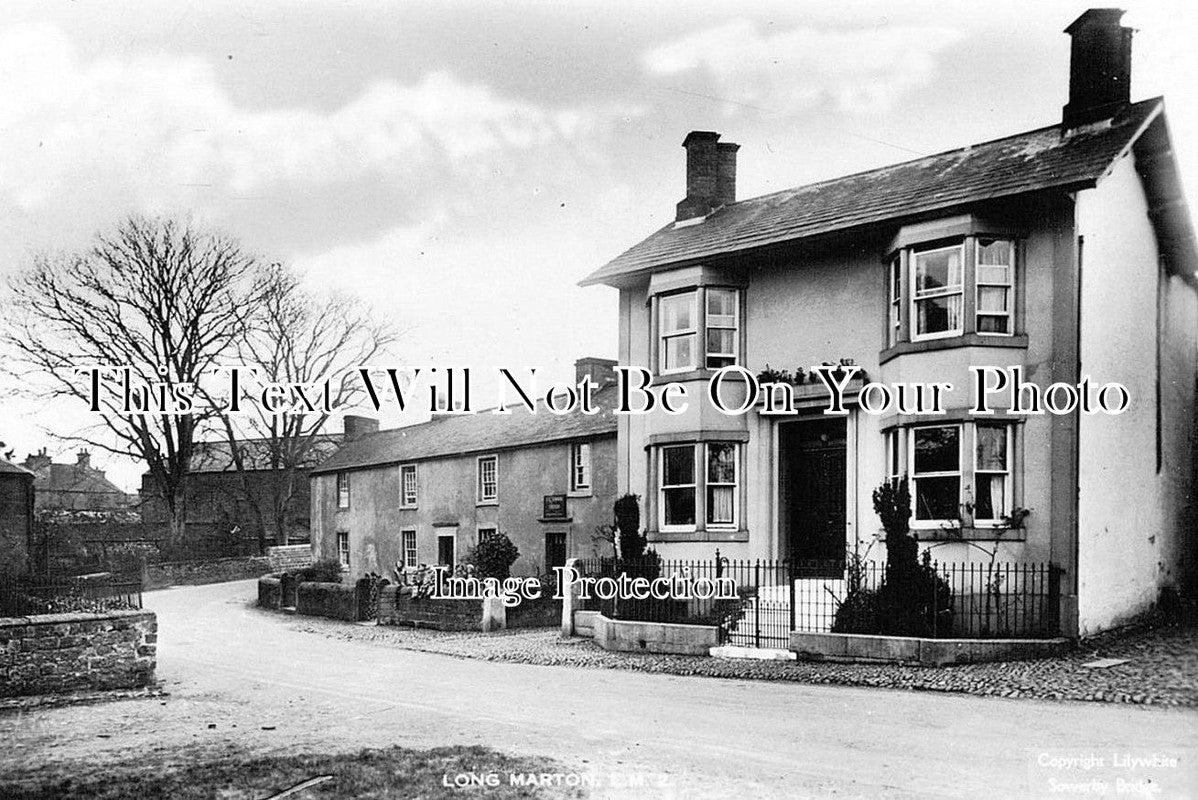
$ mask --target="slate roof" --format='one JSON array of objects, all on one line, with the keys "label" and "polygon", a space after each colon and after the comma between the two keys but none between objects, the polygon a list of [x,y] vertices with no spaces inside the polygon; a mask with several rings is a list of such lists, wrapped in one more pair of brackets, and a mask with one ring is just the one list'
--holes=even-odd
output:
[{"label": "slate roof", "polygon": [[669,265],[679,265],[755,248],[982,201],[1050,188],[1081,188],[1094,185],[1164,108],[1161,97],[1130,104],[1105,127],[1096,127],[1062,137],[1059,124],[890,166],[744,200],[719,208],[701,223],[675,229],[672,222],[582,280],[581,286],[599,284]]},{"label": "slate roof", "polygon": [[541,408],[535,416],[521,407],[511,407],[511,415],[495,415],[488,410],[465,416],[444,416],[425,423],[372,433],[345,444],[332,456],[313,470],[313,474],[392,464],[473,453],[492,452],[573,439],[616,435],[616,419],[609,410],[615,406],[617,386],[610,386],[595,392],[595,406],[601,410],[592,416],[576,411],[558,416]]},{"label": "slate roof", "polygon": [[29,470],[17,465],[11,463],[4,459],[0,459],[0,474],[6,474],[23,475],[32,477],[33,473]]},{"label": "slate roof", "polygon": [[[190,467],[192,473],[230,472],[236,469],[227,440],[195,442]],[[271,470],[270,440],[265,438],[240,440],[245,467],[250,470]],[[343,434],[339,433],[317,434],[306,457],[298,466],[302,468],[316,465],[335,452],[341,442]]]}]

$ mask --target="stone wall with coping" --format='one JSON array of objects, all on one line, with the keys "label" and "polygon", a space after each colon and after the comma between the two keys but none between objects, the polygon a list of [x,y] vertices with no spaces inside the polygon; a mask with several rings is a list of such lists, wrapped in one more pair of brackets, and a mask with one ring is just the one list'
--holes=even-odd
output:
[{"label": "stone wall with coping", "polygon": [[157,623],[155,613],[143,610],[118,610],[102,613],[67,613],[0,619],[0,696],[9,696],[94,690],[139,688],[152,684],[156,662]]},{"label": "stone wall with coping", "polygon": [[298,545],[274,546],[266,548],[266,557],[270,563],[270,572],[279,572],[302,569],[313,563],[312,549],[310,544],[300,544]]},{"label": "stone wall with coping", "polygon": [[296,591],[296,613],[303,615],[317,616],[348,621],[358,621],[358,594],[354,584],[329,583],[304,581],[298,584]]},{"label": "stone wall with coping", "polygon": [[198,585],[256,578],[271,571],[270,561],[264,557],[235,557],[229,558],[176,562],[150,563],[146,564],[143,582],[145,589],[155,589],[178,585]]},{"label": "stone wall with coping", "polygon": [[391,585],[382,588],[379,599],[378,620],[380,624],[413,626],[448,631],[482,630],[484,617],[482,601],[422,598],[414,598],[402,587]]}]

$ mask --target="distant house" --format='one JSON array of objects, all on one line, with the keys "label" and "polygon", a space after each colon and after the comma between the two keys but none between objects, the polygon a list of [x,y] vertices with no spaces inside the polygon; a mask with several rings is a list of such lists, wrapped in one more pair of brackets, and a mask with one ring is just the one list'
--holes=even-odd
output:
[{"label": "distant house", "polygon": [[28,455],[21,465],[33,474],[36,494],[35,508],[37,512],[51,511],[58,512],[110,512],[129,509],[136,505],[136,496],[125,492],[107,479],[105,471],[92,466],[90,452],[85,449],[78,451],[75,463],[54,463],[44,448],[37,453]]},{"label": "distant house", "polygon": [[34,475],[29,470],[0,459],[0,580],[13,578],[29,571],[33,536],[34,508]]},{"label": "distant house", "polygon": [[[736,200],[736,147],[713,132],[693,131],[686,138],[686,196],[677,206],[676,219],[583,280],[620,291],[619,359],[704,397],[709,377],[727,365],[742,365],[752,374],[849,359],[882,384],[947,381],[957,388],[940,414],[922,414],[910,404],[864,412],[860,381],[849,387],[847,416],[825,416],[828,393],[810,382],[796,390],[793,413],[721,415],[694,401],[686,413],[619,418],[619,491],[642,495],[650,543],[668,558],[709,558],[717,546],[726,556],[826,563],[830,580],[843,580],[846,552],[865,547],[880,530],[870,491],[886,480],[907,476],[913,497],[911,524],[923,548],[942,560],[974,561],[994,547],[1004,561],[1053,563],[1060,568],[1060,628],[1068,636],[1107,629],[1151,606],[1162,590],[1195,587],[1195,378],[1198,365],[1198,256],[1161,98],[1130,102],[1131,34],[1115,8],[1083,13],[1067,30],[1073,44],[1068,101],[1061,117],[1045,127],[886,167],[744,200]],[[1122,415],[1018,413],[1009,394],[993,400],[991,416],[972,416],[971,366],[1012,367],[1041,393],[1054,384],[1118,382],[1128,389],[1131,404]],[[1022,508],[1033,510],[1022,527],[1007,521]]]},{"label": "distant house", "polygon": [[[307,450],[292,472],[278,466],[288,462],[277,450],[290,444],[263,438],[238,441],[245,471],[244,484],[227,439],[195,442],[187,488],[186,524],[190,539],[216,538],[249,544],[258,540],[258,518],[249,505],[250,498],[256,498],[262,509],[273,508],[273,497],[291,497],[290,512],[281,532],[271,519],[266,520],[265,538],[269,543],[306,542],[309,536],[310,485],[309,470],[332,454],[347,436],[352,437],[377,428],[377,422],[361,417],[346,416],[346,433],[315,434],[305,445]],[[169,519],[165,505],[159,497],[150,475],[145,473],[141,485],[143,522],[166,525]]]},{"label": "distant house", "polygon": [[[312,472],[312,546],[316,558],[337,558],[353,577],[369,572],[391,574],[396,567],[410,570],[422,565],[456,565],[482,539],[494,533],[506,534],[521,552],[512,574],[544,574],[570,557],[592,554],[596,528],[611,522],[616,489],[616,422],[610,413],[554,415],[543,409],[532,415],[521,407],[504,416],[485,411],[467,416],[440,417],[426,423],[369,434],[346,444]],[[589,375],[602,387],[596,394],[596,404],[604,410],[614,407],[613,362],[590,358],[576,362],[577,379]]]}]

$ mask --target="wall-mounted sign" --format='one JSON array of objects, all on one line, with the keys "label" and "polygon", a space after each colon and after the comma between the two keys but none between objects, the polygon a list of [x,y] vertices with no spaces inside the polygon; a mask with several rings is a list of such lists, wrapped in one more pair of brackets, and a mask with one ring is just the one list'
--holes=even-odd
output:
[{"label": "wall-mounted sign", "polygon": [[554,495],[545,495],[543,501],[543,519],[562,520],[568,519],[566,499],[566,495],[562,494],[556,494]]}]

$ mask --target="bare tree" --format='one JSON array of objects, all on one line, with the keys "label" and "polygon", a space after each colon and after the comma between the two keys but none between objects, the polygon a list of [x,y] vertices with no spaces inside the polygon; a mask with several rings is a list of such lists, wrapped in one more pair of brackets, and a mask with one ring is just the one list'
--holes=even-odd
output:
[{"label": "bare tree", "polygon": [[259,403],[245,403],[245,415],[220,415],[232,468],[238,473],[242,498],[254,517],[261,549],[269,532],[280,543],[286,544],[301,486],[309,469],[328,454],[321,447],[328,442],[322,385],[327,381],[330,408],[351,407],[359,400],[364,389],[354,370],[360,365],[369,364],[397,340],[399,334],[390,326],[376,321],[359,300],[345,296],[316,294],[303,290],[294,272],[277,264],[268,269],[267,290],[254,313],[247,336],[237,340],[235,347],[241,364],[257,369],[257,381],[306,386],[315,410],[300,402],[279,413],[271,413]]},{"label": "bare tree", "polygon": [[122,389],[111,387],[93,396],[91,381],[77,373],[77,367],[127,368],[130,382],[139,387],[162,386],[166,398],[179,399],[229,354],[235,339],[244,338],[251,314],[266,292],[266,277],[258,262],[229,237],[198,230],[189,223],[170,219],[131,217],[109,234],[98,234],[90,251],[74,255],[37,257],[32,268],[14,277],[2,337],[17,355],[16,371],[33,380],[51,397],[69,397],[94,406],[96,424],[73,438],[99,449],[144,460],[154,490],[165,505],[169,518],[168,546],[179,546],[183,540],[186,516],[186,488],[196,429],[212,410],[196,408],[193,413],[161,414],[143,404],[132,413],[125,407]]}]

